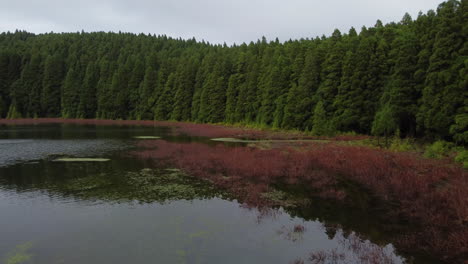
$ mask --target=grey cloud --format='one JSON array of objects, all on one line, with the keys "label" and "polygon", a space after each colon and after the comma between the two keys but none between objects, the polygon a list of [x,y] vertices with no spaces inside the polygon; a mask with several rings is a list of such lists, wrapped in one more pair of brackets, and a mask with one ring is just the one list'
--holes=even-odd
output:
[{"label": "grey cloud", "polygon": [[175,37],[204,39],[213,43],[237,43],[254,41],[262,36],[272,39],[276,37],[282,40],[312,37],[331,34],[335,27],[345,32],[352,26],[358,29],[362,26],[372,26],[378,18],[384,22],[399,21],[406,11],[416,18],[419,11],[425,12],[430,9],[436,9],[441,0],[331,0],[327,1],[307,0],[239,0],[235,1],[215,0],[171,0],[167,1],[155,0],[134,0],[130,1],[118,0],[87,0],[75,1],[43,0],[39,1],[27,0],[0,0],[0,31],[12,31],[16,29],[22,29],[37,33],[50,32],[98,31],[122,31],[126,32],[164,34]]}]

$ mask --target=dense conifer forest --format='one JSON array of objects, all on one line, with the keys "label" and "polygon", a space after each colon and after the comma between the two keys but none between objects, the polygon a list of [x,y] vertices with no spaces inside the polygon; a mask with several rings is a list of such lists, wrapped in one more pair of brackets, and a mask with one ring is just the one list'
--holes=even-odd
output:
[{"label": "dense conifer forest", "polygon": [[358,34],[353,27],[346,33],[335,30],[331,35],[283,42],[262,40],[240,45],[216,45],[193,39],[185,40],[156,35],[95,32],[33,34],[23,31],[0,33],[0,118],[39,117],[170,120],[239,123],[288,129],[306,130],[318,135],[352,131],[365,134],[406,136],[450,140],[462,144],[468,144],[468,0],[450,0],[443,3],[434,11],[422,13],[415,19],[406,13],[400,22],[385,24],[378,20],[373,28],[362,27]]}]

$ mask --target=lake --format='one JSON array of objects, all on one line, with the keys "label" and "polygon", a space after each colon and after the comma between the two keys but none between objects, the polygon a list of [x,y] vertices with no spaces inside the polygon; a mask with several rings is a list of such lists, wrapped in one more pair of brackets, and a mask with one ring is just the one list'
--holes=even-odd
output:
[{"label": "lake", "polygon": [[[0,125],[0,263],[14,264],[19,263],[78,263],[313,263],[375,263],[369,256],[373,254],[390,263],[406,263],[410,258],[413,263],[427,263],[427,257],[400,255],[392,245],[381,220],[365,208],[356,208],[318,200],[308,205],[291,208],[280,206],[261,208],[244,205],[242,199],[205,181],[191,177],[189,172],[153,160],[143,159],[136,155],[148,142],[157,140],[172,143],[196,142],[210,147],[247,145],[211,141],[207,138],[175,134],[170,127],[78,125],[70,124],[43,124],[39,125]],[[90,158],[83,161],[75,158]]]}]

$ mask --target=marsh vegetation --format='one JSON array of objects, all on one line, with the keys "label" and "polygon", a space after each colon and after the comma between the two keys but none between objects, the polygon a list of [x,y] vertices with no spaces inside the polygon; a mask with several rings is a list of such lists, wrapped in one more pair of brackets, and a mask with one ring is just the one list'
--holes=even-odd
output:
[{"label": "marsh vegetation", "polygon": [[[0,225],[9,230],[25,230],[21,232],[7,232],[0,240],[0,255],[9,263],[71,263],[75,259],[89,263],[116,262],[146,263],[150,258],[175,263],[218,263],[222,261],[268,263],[342,263],[359,260],[363,263],[441,263],[462,259],[466,233],[465,172],[459,165],[443,160],[427,159],[410,152],[396,152],[346,143],[350,138],[320,140],[255,130],[196,124],[81,120],[43,120],[39,119],[1,126],[0,152],[10,155],[0,155],[0,209],[7,213],[0,220]],[[19,158],[26,146],[30,146],[28,159]],[[126,257],[114,252],[122,247],[128,248]],[[88,253],[73,250],[77,247],[84,247]],[[58,251],[49,251],[57,244],[62,245]],[[24,242],[32,245],[21,252]]]}]

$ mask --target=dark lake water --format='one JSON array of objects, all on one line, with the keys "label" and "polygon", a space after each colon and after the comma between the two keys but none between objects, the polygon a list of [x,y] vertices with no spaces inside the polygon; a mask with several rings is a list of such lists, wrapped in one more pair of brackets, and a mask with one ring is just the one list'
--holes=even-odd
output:
[{"label": "dark lake water", "polygon": [[[14,264],[19,263],[74,263],[78,264],[129,263],[290,263],[299,258],[306,262],[312,252],[336,252],[337,260],[323,263],[367,263],[362,260],[363,251],[356,251],[356,247],[378,250],[392,261],[387,263],[405,263],[405,259],[387,242],[379,229],[380,224],[371,213],[321,204],[295,210],[273,208],[266,212],[253,208],[247,208],[207,183],[186,177],[176,168],[158,168],[127,153],[137,150],[135,136],[159,136],[168,141],[195,141],[215,144],[207,139],[173,136],[169,128],[159,127],[144,127],[65,125],[46,125],[0,126],[0,263]],[[59,157],[78,157],[107,158],[108,162],[56,162]],[[414,263],[424,263],[415,258]]]}]

